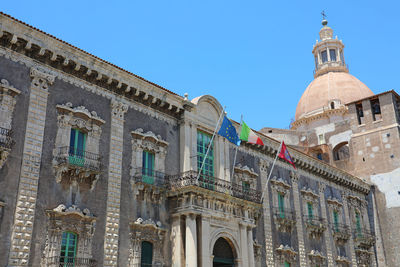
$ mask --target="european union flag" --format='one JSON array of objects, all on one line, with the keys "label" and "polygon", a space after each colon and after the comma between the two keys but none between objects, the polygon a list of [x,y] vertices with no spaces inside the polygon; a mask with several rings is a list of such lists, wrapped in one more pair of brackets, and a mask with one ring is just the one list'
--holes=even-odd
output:
[{"label": "european union flag", "polygon": [[237,133],[235,128],[229,119],[225,116],[222,123],[221,127],[218,133],[220,135],[224,137],[229,141],[236,145],[238,145],[239,141],[239,137]]}]

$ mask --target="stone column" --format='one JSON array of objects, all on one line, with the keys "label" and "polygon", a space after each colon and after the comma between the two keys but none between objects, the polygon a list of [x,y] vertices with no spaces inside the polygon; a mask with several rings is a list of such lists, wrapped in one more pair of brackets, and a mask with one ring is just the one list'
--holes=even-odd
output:
[{"label": "stone column", "polygon": [[172,242],[172,267],[181,267],[182,265],[182,257],[183,247],[182,243],[181,222],[181,216],[179,215],[173,215],[172,218],[172,228],[171,232]]},{"label": "stone column", "polygon": [[254,251],[253,234],[252,229],[250,226],[247,230],[248,249],[249,267],[253,267],[255,266],[254,261]]},{"label": "stone column", "polygon": [[9,266],[27,266],[29,261],[32,235],[36,204],[42,153],[48,94],[48,88],[54,81],[55,77],[49,74],[40,71],[32,67],[29,74],[32,78],[30,89],[28,112],[21,168],[14,219],[12,230],[9,260]]},{"label": "stone column", "polygon": [[268,173],[269,163],[263,160],[260,160],[261,183],[262,189],[264,194],[263,209],[264,227],[264,231],[266,251],[266,265],[269,267],[274,267],[274,256],[273,245],[272,232],[272,228],[271,224],[272,224],[270,211],[271,209],[270,204],[269,193],[269,189],[265,187],[266,181],[268,177]]},{"label": "stone column", "polygon": [[354,244],[352,232],[353,231],[353,227],[351,217],[349,212],[348,201],[348,193],[346,192],[342,192],[342,197],[343,205],[345,216],[346,221],[348,224],[350,228],[350,231],[351,235],[348,242],[349,244],[350,253],[352,265],[353,267],[357,267],[357,260],[356,258]]},{"label": "stone column", "polygon": [[296,215],[296,228],[297,232],[299,249],[298,253],[299,253],[300,266],[308,266],[306,255],[306,251],[304,237],[304,232],[301,214],[300,197],[299,191],[298,182],[299,177],[297,173],[292,172],[292,180],[293,196]]},{"label": "stone column", "polygon": [[[328,267],[334,267],[333,256],[332,245],[333,241],[332,239],[332,235],[329,235],[330,231],[329,226],[324,232],[324,236],[327,254]],[[324,183],[319,183],[319,194],[321,209],[321,216],[328,226],[328,217],[326,209],[325,195],[324,194],[326,186]]]},{"label": "stone column", "polygon": [[329,48],[326,48],[327,54],[327,58],[329,63],[331,61],[330,57]]},{"label": "stone column", "polygon": [[214,244],[210,244],[210,216],[204,215],[202,213],[201,218],[202,225],[201,230],[202,228],[201,236],[198,238],[201,238],[201,253],[200,253],[202,258],[201,263],[202,261],[202,267],[207,267],[212,266],[211,256],[209,252],[214,248],[209,248],[211,247],[209,246]]},{"label": "stone column", "polygon": [[109,154],[108,181],[106,216],[106,223],[104,241],[104,261],[103,266],[117,266],[118,260],[118,248],[120,212],[121,178],[122,165],[123,143],[124,115],[128,109],[127,105],[112,99],[111,106],[112,110],[111,123],[110,151]]},{"label": "stone column", "polygon": [[197,243],[196,222],[196,215],[194,214],[188,214],[186,217],[186,239],[185,248],[186,256],[185,254],[186,267],[197,267]]},{"label": "stone column", "polygon": [[247,266],[249,262],[248,255],[248,251],[247,232],[247,225],[241,223],[240,226],[240,248],[242,256],[242,265],[243,267],[247,267]]}]

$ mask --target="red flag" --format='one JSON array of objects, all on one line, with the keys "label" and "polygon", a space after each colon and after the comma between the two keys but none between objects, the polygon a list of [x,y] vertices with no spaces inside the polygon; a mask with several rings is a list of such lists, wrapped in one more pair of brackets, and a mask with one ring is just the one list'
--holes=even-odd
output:
[{"label": "red flag", "polygon": [[286,146],[284,142],[282,140],[281,152],[280,150],[279,158],[283,159],[288,162],[296,169],[295,165],[292,159]]}]

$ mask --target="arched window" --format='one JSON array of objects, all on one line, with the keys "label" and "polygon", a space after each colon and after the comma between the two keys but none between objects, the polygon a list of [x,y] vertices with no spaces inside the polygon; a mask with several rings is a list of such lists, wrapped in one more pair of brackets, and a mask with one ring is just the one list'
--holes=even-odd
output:
[{"label": "arched window", "polygon": [[343,142],[339,144],[333,149],[333,158],[335,161],[348,159],[350,156],[349,147],[348,142]]},{"label": "arched window", "polygon": [[141,266],[144,267],[150,267],[152,266],[153,250],[153,244],[149,242],[145,241],[143,241],[141,245]]},{"label": "arched window", "polygon": [[331,109],[335,109],[335,103],[333,102],[331,102]]},{"label": "arched window", "polygon": [[64,267],[65,266],[74,266],[77,248],[77,234],[76,234],[72,232],[63,232],[62,237],[61,249],[60,256],[60,266]]}]

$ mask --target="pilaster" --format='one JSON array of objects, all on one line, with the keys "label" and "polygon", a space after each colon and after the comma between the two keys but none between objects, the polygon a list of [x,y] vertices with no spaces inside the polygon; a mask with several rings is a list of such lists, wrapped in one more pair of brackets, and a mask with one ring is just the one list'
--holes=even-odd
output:
[{"label": "pilaster", "polygon": [[[350,226],[350,230],[352,231],[353,227],[351,218],[349,213],[348,202],[348,193],[346,192],[342,192],[342,198],[345,217],[346,223],[347,221]],[[353,267],[357,267],[357,259],[356,259],[354,243],[352,236],[349,239],[348,243],[349,245],[350,253],[352,265]]]},{"label": "pilaster", "polygon": [[186,263],[186,267],[197,267],[197,246],[196,215],[194,214],[188,214],[186,217],[186,235],[185,250],[186,254],[185,257]]},{"label": "pilaster", "polygon": [[202,213],[201,218],[201,231],[202,229],[201,236],[198,238],[201,238],[201,253],[200,253],[202,258],[201,263],[202,263],[202,267],[207,267],[212,266],[210,251],[210,216],[204,215]]},{"label": "pilaster", "polygon": [[9,266],[27,266],[29,262],[32,235],[36,204],[43,144],[46,113],[49,86],[54,82],[55,77],[49,74],[42,72],[35,68],[31,68],[30,75],[32,79],[30,89],[29,103],[23,154],[22,160],[21,173],[19,182],[13,228],[12,227],[11,243],[9,261]]},{"label": "pilaster", "polygon": [[[328,267],[333,267],[335,266],[333,260],[332,244],[333,242],[331,234],[330,236],[329,226],[328,229],[324,231],[324,238],[326,247],[327,255]],[[321,209],[321,216],[326,223],[328,223],[328,218],[326,208],[325,196],[324,192],[325,192],[326,185],[320,182],[319,187],[319,194]]]},{"label": "pilaster", "polygon": [[253,267],[255,266],[254,261],[254,249],[253,234],[252,229],[250,226],[248,229],[247,227],[247,232],[248,248],[249,266],[249,267]]},{"label": "pilaster", "polygon": [[240,243],[242,259],[242,265],[243,267],[247,267],[249,262],[248,254],[248,250],[247,231],[247,225],[245,224],[240,224]]},{"label": "pilaster", "polygon": [[266,251],[266,266],[270,267],[274,266],[274,259],[273,242],[272,235],[271,216],[270,211],[271,209],[269,199],[269,191],[268,186],[266,189],[266,182],[268,175],[268,171],[269,165],[268,161],[260,160],[261,183],[264,196],[263,204],[264,231]]},{"label": "pilaster", "polygon": [[299,192],[298,181],[299,177],[297,173],[293,172],[291,174],[292,182],[293,194],[294,204],[296,215],[296,227],[298,239],[299,255],[300,266],[308,266],[306,257],[305,244],[304,236],[304,232],[301,213],[300,196]]},{"label": "pilaster", "polygon": [[112,112],[111,121],[111,131],[110,144],[108,176],[107,203],[106,214],[106,223],[104,241],[104,266],[117,266],[118,258],[118,246],[119,232],[120,210],[121,180],[122,162],[123,144],[124,114],[128,111],[128,106],[120,102],[113,100],[111,103]]},{"label": "pilaster", "polygon": [[183,258],[182,255],[183,250],[183,246],[181,228],[181,216],[179,215],[173,215],[172,218],[172,228],[171,232],[172,242],[172,267],[181,267]]}]

